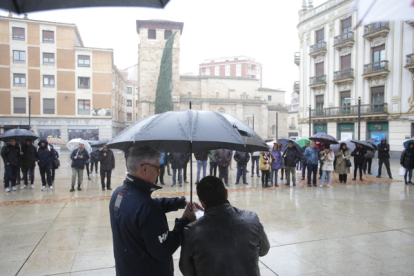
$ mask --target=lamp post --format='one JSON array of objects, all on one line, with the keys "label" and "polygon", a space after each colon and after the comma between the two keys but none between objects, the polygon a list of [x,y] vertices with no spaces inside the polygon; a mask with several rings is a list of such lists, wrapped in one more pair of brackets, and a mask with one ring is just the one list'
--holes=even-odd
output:
[{"label": "lamp post", "polygon": [[29,96],[29,110],[28,108],[29,114],[29,130],[31,130],[31,102],[32,98],[33,97]]},{"label": "lamp post", "polygon": [[313,136],[311,134],[311,124],[312,118],[311,109],[311,105],[307,105],[309,106],[298,106],[304,108],[309,108],[309,134],[308,138],[309,137]]},{"label": "lamp post", "polygon": [[361,119],[361,97],[357,97],[359,98],[345,98],[345,100],[358,100],[358,140],[360,140],[360,135]]},{"label": "lamp post", "polygon": [[276,120],[275,129],[276,127],[275,131],[276,137],[276,142],[278,138],[278,111],[276,111]]}]

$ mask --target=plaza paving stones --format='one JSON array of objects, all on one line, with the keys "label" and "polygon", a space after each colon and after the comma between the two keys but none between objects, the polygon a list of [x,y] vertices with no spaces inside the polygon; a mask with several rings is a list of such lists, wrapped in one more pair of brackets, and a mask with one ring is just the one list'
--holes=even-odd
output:
[{"label": "plaza paving stones", "polygon": [[[335,173],[330,188],[308,188],[298,173],[297,187],[284,187],[285,181],[279,181],[280,188],[261,189],[261,178],[247,174],[248,185],[234,185],[236,169],[230,171],[229,201],[236,207],[256,212],[263,224],[271,245],[269,253],[260,259],[259,267],[262,276],[281,275],[305,275],[309,276],[340,275],[413,275],[414,267],[414,186],[404,184],[398,176],[394,180],[364,175],[364,181],[350,181],[346,184],[338,183]],[[114,275],[115,271],[108,206],[112,191],[101,191],[99,174],[93,172],[89,181],[84,171],[83,191],[69,192],[71,175],[69,153],[64,151],[60,154],[62,167],[56,171],[55,191],[42,191],[37,169],[36,174],[35,189],[27,189],[8,193],[0,192],[0,275],[88,275]],[[167,185],[154,193],[154,197],[189,196],[189,183],[179,187],[171,187],[171,176],[165,175],[165,181]],[[117,167],[112,176],[113,188],[121,185],[125,175],[125,161],[121,152],[115,152]],[[175,218],[183,215],[180,211],[167,214],[168,221],[172,230]],[[178,266],[180,252],[179,248],[174,254],[175,275],[181,275]],[[392,170],[397,173],[399,165],[397,160],[392,160]],[[194,162],[193,170],[195,182],[196,166]]]}]

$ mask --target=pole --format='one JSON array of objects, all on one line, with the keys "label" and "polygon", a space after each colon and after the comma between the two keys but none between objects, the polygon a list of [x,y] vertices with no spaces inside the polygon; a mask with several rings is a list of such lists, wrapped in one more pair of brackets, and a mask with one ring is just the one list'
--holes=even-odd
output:
[{"label": "pole", "polygon": [[31,130],[31,101],[32,97],[29,96],[29,130]]},{"label": "pole", "polygon": [[254,114],[252,115],[253,121],[253,131],[254,129]]},{"label": "pole", "polygon": [[311,105],[309,105],[309,137],[313,136],[311,134],[311,116],[312,118],[311,111]]},{"label": "pole", "polygon": [[278,138],[278,111],[276,111],[276,125],[275,123],[276,131],[276,142]]},{"label": "pole", "polygon": [[358,140],[360,140],[360,134],[361,118],[361,97],[358,97]]},{"label": "pole", "polygon": [[[189,149],[190,155],[190,211],[194,210],[193,209],[192,205],[193,201],[192,202],[193,190],[193,183],[192,162],[192,141],[190,141],[190,151]],[[190,111],[191,109],[191,100],[189,103]],[[190,131],[190,135],[192,135],[192,128]]]}]

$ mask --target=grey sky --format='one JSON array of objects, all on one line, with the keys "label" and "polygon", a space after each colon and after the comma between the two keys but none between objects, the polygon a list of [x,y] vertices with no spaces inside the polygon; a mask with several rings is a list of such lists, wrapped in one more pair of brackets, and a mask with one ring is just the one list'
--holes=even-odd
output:
[{"label": "grey sky", "polygon": [[[288,103],[294,81],[299,80],[298,68],[293,62],[294,52],[299,50],[298,34],[296,27],[298,23],[298,11],[301,7],[302,0],[258,0],[254,1],[238,0],[171,0],[164,10],[137,8],[96,8],[61,10],[35,13],[28,14],[30,19],[70,23],[76,23],[86,47],[114,48],[115,65],[119,68],[123,69],[137,63],[137,52],[138,36],[136,29],[135,20],[162,19],[184,22],[184,27],[181,43],[181,61],[180,73],[194,72],[198,74],[198,64],[207,58],[214,58],[223,56],[244,55],[251,56],[263,64],[263,87],[280,88],[287,91],[286,99]],[[313,1],[315,6],[326,1]],[[7,12],[1,10],[0,14],[7,16]]]}]

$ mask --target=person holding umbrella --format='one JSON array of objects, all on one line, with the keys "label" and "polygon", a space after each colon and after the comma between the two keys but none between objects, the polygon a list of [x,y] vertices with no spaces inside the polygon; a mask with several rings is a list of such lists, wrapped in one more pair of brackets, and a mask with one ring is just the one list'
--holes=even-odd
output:
[{"label": "person holding umbrella", "polygon": [[294,146],[293,141],[288,141],[288,146],[283,155],[283,157],[285,160],[286,179],[287,183],[286,182],[285,186],[290,186],[290,180],[292,176],[292,182],[293,186],[296,186],[296,163],[300,162],[301,157],[300,153],[298,151]]},{"label": "person holding umbrella", "polygon": [[362,168],[364,160],[364,156],[367,152],[363,145],[356,143],[356,147],[352,153],[351,152],[351,156],[354,156],[354,177],[352,180],[356,181],[357,171],[359,168],[360,180],[361,181],[363,181],[362,174]]},{"label": "person holding umbrella", "polygon": [[[404,149],[401,155],[400,160],[400,165],[406,169],[404,176],[405,185],[406,184],[413,184],[412,181],[412,176],[414,165],[414,142],[409,142],[408,147]],[[408,177],[408,182],[407,179],[407,175]]]},{"label": "person holding umbrella", "polygon": [[75,190],[74,186],[75,186],[76,177],[78,177],[78,185],[77,190],[81,192],[81,186],[83,179],[83,173],[85,166],[86,161],[89,159],[89,155],[87,150],[84,148],[84,144],[81,142],[79,142],[78,147],[78,149],[73,150],[73,151],[70,157],[72,161],[71,167],[72,169],[72,180],[70,192],[76,191]]},{"label": "person holding umbrella", "polygon": [[2,156],[5,166],[5,192],[10,192],[10,188],[9,187],[11,181],[11,186],[12,191],[16,191],[16,180],[19,173],[19,161],[22,154],[23,156],[23,152],[20,151],[19,147],[17,147],[17,143],[16,139],[12,138],[10,140],[10,144],[3,147],[6,149],[2,150]]},{"label": "person holding umbrella", "polygon": [[215,159],[216,159],[219,171],[219,179],[223,181],[224,179],[224,182],[227,187],[229,186],[228,181],[228,170],[230,163],[232,159],[232,151],[228,149],[226,149],[220,148],[215,151]]},{"label": "person holding umbrella", "polygon": [[115,168],[115,160],[113,152],[105,145],[102,151],[99,151],[98,156],[96,159],[96,163],[97,165],[98,161],[101,163],[100,167],[100,171],[101,181],[102,191],[105,191],[105,177],[106,179],[106,186],[107,190],[112,190],[111,185],[111,174],[112,172]]},{"label": "person holding umbrella", "polygon": [[390,163],[389,161],[390,157],[389,150],[390,152],[390,147],[388,143],[387,142],[386,138],[382,138],[381,142],[378,146],[378,155],[379,165],[377,178],[381,178],[382,164],[384,164],[386,168],[390,179],[392,179],[392,176],[390,168]]},{"label": "person holding umbrella", "polygon": [[28,138],[25,142],[22,147],[23,155],[21,156],[21,160],[23,176],[24,185],[20,189],[24,189],[29,185],[28,181],[28,177],[30,171],[30,186],[33,190],[34,186],[35,165],[36,161],[36,157],[37,151],[35,146],[33,146],[32,141]]},{"label": "person holding umbrella", "polygon": [[340,147],[336,153],[336,165],[335,170],[339,175],[339,179],[340,183],[346,183],[347,181],[347,175],[350,171],[350,169],[348,165],[351,155],[346,143],[342,143],[341,142]]},{"label": "person holding umbrella", "polygon": [[327,187],[330,187],[331,179],[331,174],[334,169],[334,167],[333,163],[335,159],[334,152],[330,149],[329,145],[327,145],[324,150],[323,154],[321,155],[321,159],[323,159],[322,174],[320,185],[321,188],[323,188],[325,179],[325,176],[327,179]]},{"label": "person holding umbrella", "polygon": [[281,165],[283,160],[281,152],[279,150],[278,146],[279,146],[277,142],[274,142],[273,148],[271,152],[270,151],[271,161],[271,166],[270,181],[271,185],[275,184],[275,187],[279,187],[278,182],[278,170],[281,169]]},{"label": "person holding umbrella", "polygon": [[39,141],[38,145],[37,156],[36,160],[38,163],[40,173],[42,181],[42,191],[46,191],[48,186],[52,191],[53,189],[52,179],[51,172],[52,162],[55,158],[56,154],[54,149],[48,145],[47,139],[43,138],[42,137]]},{"label": "person holding umbrella", "polygon": [[265,151],[263,152],[261,152],[260,155],[259,167],[261,171],[262,175],[261,181],[262,183],[262,187],[265,188],[270,187],[272,186],[268,185],[268,181],[270,176],[270,164],[271,160],[269,152]]},{"label": "person holding umbrella", "polygon": [[[304,159],[308,160],[307,161],[307,172],[308,170],[307,177],[307,186],[311,188],[312,184],[316,187],[318,167],[319,153],[318,149],[316,147],[316,143],[315,141],[311,141],[311,146],[306,148],[304,155]],[[311,184],[311,176],[313,172],[313,180]]]}]

